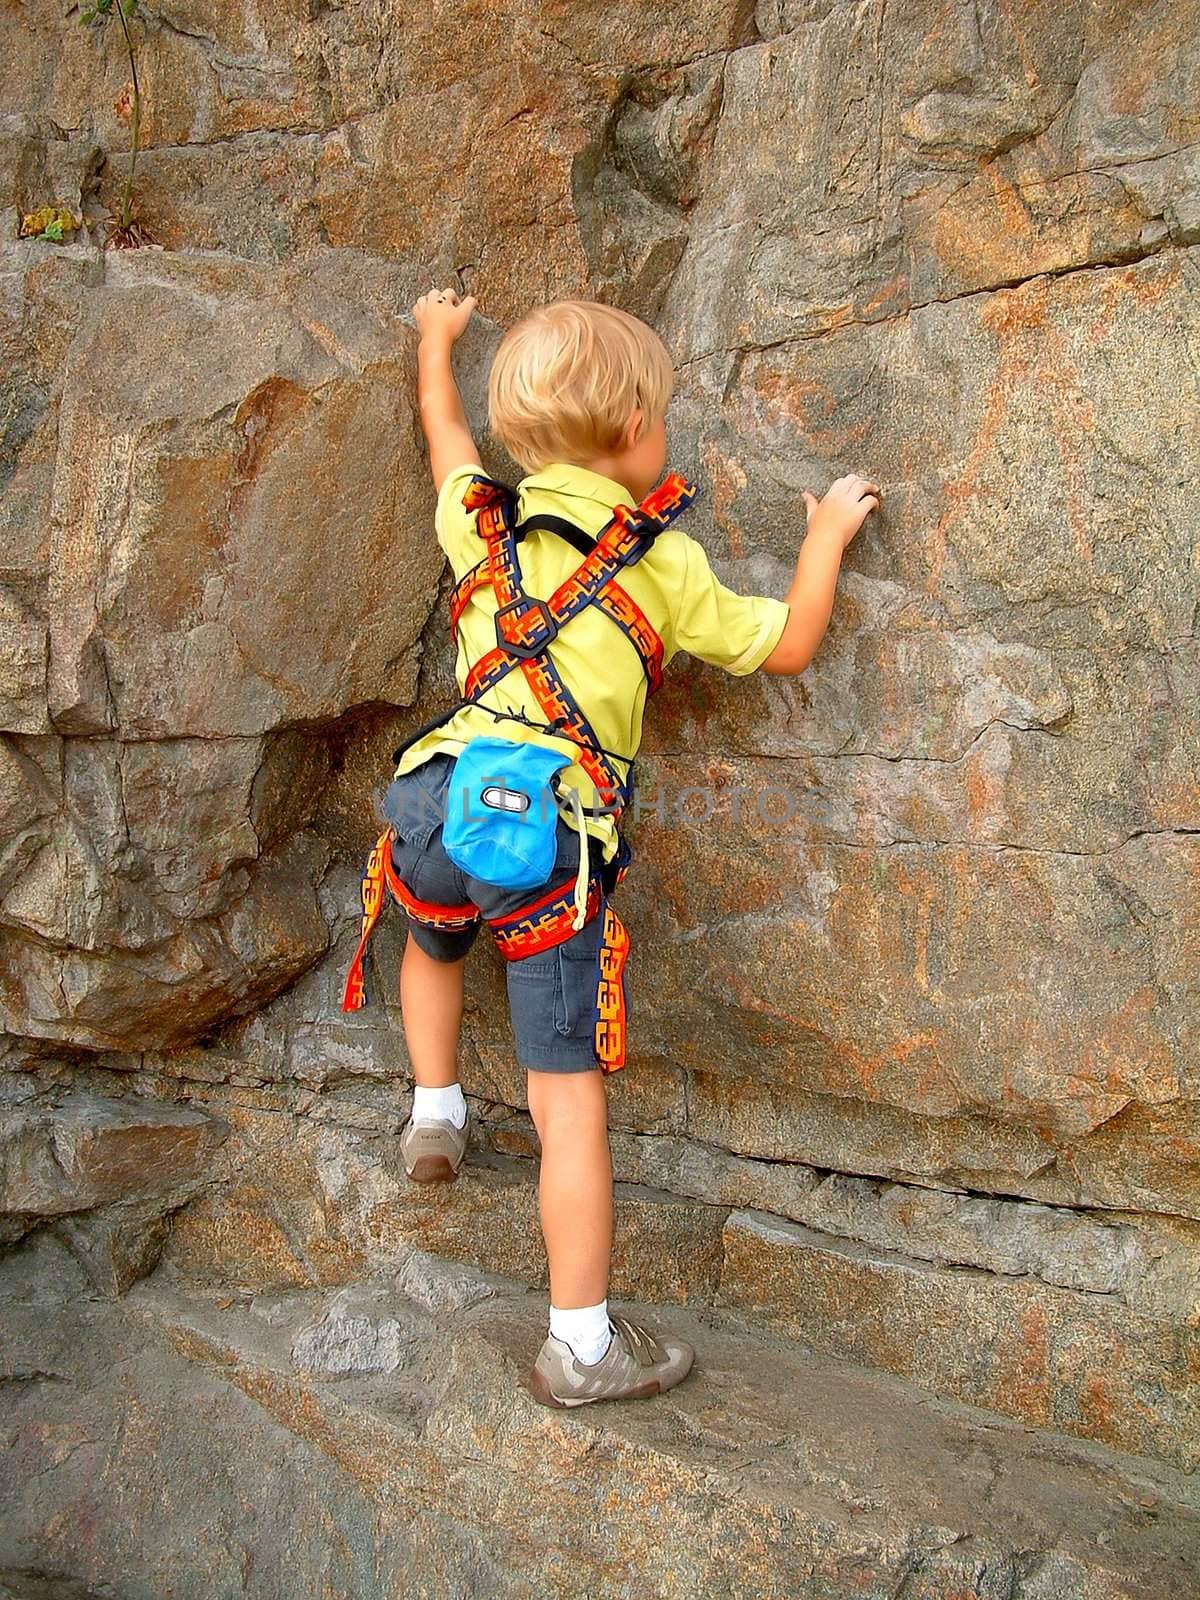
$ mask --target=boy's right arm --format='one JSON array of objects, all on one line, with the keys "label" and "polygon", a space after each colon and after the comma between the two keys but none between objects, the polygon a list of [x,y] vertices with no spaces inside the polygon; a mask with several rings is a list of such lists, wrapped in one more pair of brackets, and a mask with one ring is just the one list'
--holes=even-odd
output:
[{"label": "boy's right arm", "polygon": [[785,600],[790,615],[777,644],[758,669],[775,675],[794,675],[805,671],[828,628],[843,553],[869,514],[879,506],[879,486],[853,473],[836,480],[822,500],[804,490],[808,527],[798,555],[794,578]]},{"label": "boy's right arm", "polygon": [[480,460],[452,371],[452,347],[465,329],[477,302],[472,295],[462,301],[452,288],[423,294],[411,309],[420,335],[417,354],[418,368],[418,408],[429,451],[431,474],[438,493],[451,470],[461,465],[480,466]]}]

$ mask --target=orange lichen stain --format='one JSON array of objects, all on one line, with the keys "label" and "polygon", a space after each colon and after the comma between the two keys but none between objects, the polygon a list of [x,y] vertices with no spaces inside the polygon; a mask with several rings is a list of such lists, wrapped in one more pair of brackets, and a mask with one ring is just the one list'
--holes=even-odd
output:
[{"label": "orange lichen stain", "polygon": [[846,302],[841,305],[831,309],[818,319],[818,325],[821,331],[826,332],[836,331],[854,321],[854,306],[852,302]]},{"label": "orange lichen stain", "polygon": [[1057,261],[1043,263],[1034,253],[1040,247],[1038,233],[1024,195],[1024,187],[1010,176],[1003,158],[981,159],[976,177],[947,201],[933,209],[931,243],[933,253],[948,273],[961,280],[964,287],[982,285],[1016,275],[1027,276],[1040,265],[1058,265]]},{"label": "orange lichen stain", "polygon": [[[1035,278],[1015,289],[998,291],[985,302],[980,315],[981,326],[991,331],[1002,344],[1018,334],[1045,329],[1049,286],[1049,279]],[[1023,359],[1019,364],[1022,370],[1029,364]]]},{"label": "orange lichen stain", "polygon": [[[1078,1399],[1078,1405],[1088,1426],[1085,1433],[1091,1438],[1098,1438],[1111,1445],[1119,1442],[1124,1430],[1113,1426],[1117,1418],[1117,1399],[1110,1388],[1108,1380],[1100,1373],[1095,1373],[1085,1383]],[[1112,1353],[1112,1367],[1120,1360],[1120,1347]]]},{"label": "orange lichen stain", "polygon": [[1119,1010],[1097,1023],[1080,1049],[1078,1068],[1069,1081],[1083,1083],[1099,1091],[1105,1099],[1129,1094],[1141,1101],[1153,1103],[1173,1098],[1179,1091],[1177,1070],[1168,1038],[1153,1030],[1154,990],[1148,985],[1130,994]]},{"label": "orange lichen stain", "polygon": [[992,1388],[992,1402],[998,1410],[1036,1422],[1047,1420],[1049,1413],[1049,1333],[1046,1310],[1035,1304],[1027,1306],[1022,1312],[1019,1321],[1020,1342],[1012,1352],[1003,1352],[1016,1358],[1012,1369],[998,1371]]},{"label": "orange lichen stain", "polygon": [[1136,270],[1132,268],[1122,275],[1122,286],[1127,288],[1138,304],[1144,308],[1157,306],[1169,292],[1181,282],[1182,270],[1177,260],[1165,264],[1155,263],[1155,270],[1150,272]]},{"label": "orange lichen stain", "polygon": [[1088,329],[1093,342],[1101,342],[1111,331],[1114,314],[1121,297],[1126,294],[1140,307],[1153,309],[1180,281],[1180,270],[1177,262],[1160,260],[1153,263],[1149,270],[1144,266],[1130,267],[1122,271],[1110,270],[1104,273],[1100,286],[1100,310]]},{"label": "orange lichen stain", "polygon": [[1008,0],[997,0],[998,7],[1012,35],[1022,66],[1027,84],[1031,89],[1038,86],[1040,78],[1033,60],[1026,38],[1015,22]]},{"label": "orange lichen stain", "polygon": [[1024,1102],[1012,1085],[1010,1068],[1006,1061],[998,1061],[995,1066],[995,1074],[993,1080],[994,1095],[1000,1105],[1015,1112],[1020,1104],[1023,1108]]},{"label": "orange lichen stain", "polygon": [[980,886],[981,876],[970,852],[965,849],[958,849],[949,853],[949,865],[952,888],[951,901],[951,932],[956,935],[969,923],[973,911],[975,896]]},{"label": "orange lichen stain", "polygon": [[774,409],[776,417],[785,416],[807,430],[812,429],[814,412],[823,418],[830,416],[836,407],[831,390],[812,379],[788,379],[781,371],[760,363],[756,369],[754,379],[755,391],[767,406]]},{"label": "orange lichen stain", "polygon": [[863,317],[870,319],[871,314],[898,303],[898,309],[908,304],[908,276],[902,273],[884,283],[874,296],[861,307]]},{"label": "orange lichen stain", "polygon": [[[836,1056],[850,1066],[864,1097],[870,1101],[879,1101],[882,1097],[875,1084],[875,1080],[883,1069],[890,1066],[903,1066],[915,1053],[928,1049],[936,1055],[937,1047],[945,1042],[938,1030],[925,1030],[903,1039],[874,1055],[867,1055],[847,1040],[837,1041],[834,1047]],[[936,1059],[923,1075],[926,1086],[938,1076],[938,1064]],[[910,1082],[906,1087],[907,1093],[911,1095],[913,1086]]]},{"label": "orange lichen stain", "polygon": [[1100,343],[1106,339],[1111,331],[1116,307],[1122,291],[1121,274],[1110,271],[1104,274],[1100,287],[1100,305],[1098,311],[1088,330],[1091,343]]},{"label": "orange lichen stain", "polygon": [[701,455],[712,486],[713,494],[713,518],[716,525],[724,531],[728,539],[731,553],[735,558],[741,558],[745,553],[741,527],[730,514],[739,492],[746,487],[747,477],[736,459],[722,455],[710,441],[702,447]]},{"label": "orange lichen stain", "polygon": [[760,364],[755,373],[754,387],[767,412],[768,420],[774,422],[784,418],[794,423],[815,443],[819,442],[824,453],[835,457],[867,436],[870,424],[866,420],[852,427],[838,428],[824,425],[826,419],[834,417],[837,411],[837,399],[827,387],[810,378],[797,378]]},{"label": "orange lichen stain", "polygon": [[[940,1030],[926,1030],[912,1035],[873,1055],[865,1053],[848,1040],[831,1038],[832,1026],[840,1009],[834,998],[827,1003],[828,1015],[823,1026],[809,1017],[781,1009],[750,990],[748,984],[734,972],[729,972],[725,981],[736,1003],[748,1010],[763,1013],[804,1033],[827,1039],[831,1051],[830,1068],[837,1064],[849,1069],[845,1076],[833,1072],[822,1086],[823,1092],[859,1094],[869,1101],[878,1102],[884,1098],[876,1088],[874,1080],[887,1067],[904,1065],[911,1057],[925,1050],[932,1052],[934,1057],[922,1080],[927,1084],[940,1076],[938,1051],[946,1044]],[[912,1085],[908,1082],[905,1095],[912,1096]]]},{"label": "orange lichen stain", "polygon": [[1153,67],[1155,56],[1140,56],[1132,51],[1121,52],[1119,70],[1109,75],[1107,80],[1113,112],[1122,117],[1140,117],[1144,111],[1147,92],[1154,78]]},{"label": "orange lichen stain", "polygon": [[986,834],[987,820],[997,814],[1001,797],[993,778],[984,765],[984,759],[974,756],[968,758],[964,771],[964,783],[966,800],[974,831],[980,835]]},{"label": "orange lichen stain", "polygon": [[[961,1108],[961,1098],[956,1085],[951,1085],[939,1059],[931,1058],[925,1069],[913,1082],[910,1090],[913,1108],[919,1110],[936,1088],[940,1086],[942,1093],[937,1097],[943,1105],[949,1098],[953,1103],[949,1109],[954,1110]],[[941,1114],[941,1106],[935,1107],[926,1103],[923,1108],[934,1114]]]},{"label": "orange lichen stain", "polygon": [[1026,203],[1021,189],[1008,174],[999,159],[991,159],[983,164],[981,174],[991,185],[994,200],[1000,223],[1009,239],[1029,239],[1035,231],[1029,208]]}]

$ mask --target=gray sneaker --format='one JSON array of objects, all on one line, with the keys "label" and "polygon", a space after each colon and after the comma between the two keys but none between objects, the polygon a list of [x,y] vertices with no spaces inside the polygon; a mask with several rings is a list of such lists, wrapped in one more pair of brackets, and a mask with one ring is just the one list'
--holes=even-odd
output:
[{"label": "gray sneaker", "polygon": [[470,1111],[461,1130],[446,1118],[413,1122],[411,1115],[401,1134],[399,1144],[407,1175],[413,1182],[454,1182],[469,1140]]},{"label": "gray sneaker", "polygon": [[568,1344],[548,1334],[530,1374],[529,1386],[535,1400],[552,1407],[573,1407],[600,1400],[651,1397],[677,1384],[691,1370],[694,1354],[692,1346],[680,1338],[652,1334],[648,1329],[612,1311],[608,1318],[614,1334],[608,1348],[599,1360],[591,1365],[579,1362]]}]

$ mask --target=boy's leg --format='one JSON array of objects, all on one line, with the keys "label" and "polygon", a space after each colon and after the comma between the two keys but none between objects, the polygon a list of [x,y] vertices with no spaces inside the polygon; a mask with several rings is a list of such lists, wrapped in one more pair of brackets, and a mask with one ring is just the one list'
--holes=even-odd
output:
[{"label": "boy's leg", "polygon": [[548,879],[550,902],[558,895],[564,904],[548,907],[547,893],[499,891],[468,879],[472,899],[479,904],[505,954],[506,982],[517,1060],[527,1071],[528,1106],[541,1142],[539,1181],[540,1218],[549,1262],[551,1335],[569,1344],[580,1361],[593,1363],[602,1357],[612,1335],[606,1301],[613,1230],[613,1178],[607,1127],[607,1092],[596,1049],[602,920],[597,914],[557,943],[513,957],[510,949],[557,918],[557,932],[573,909],[572,899],[580,854],[580,837],[565,818],[558,819],[555,869]]},{"label": "boy's leg", "polygon": [[[479,927],[477,914],[470,924],[439,926],[411,917],[399,977],[399,993],[405,1037],[415,1082],[405,1157],[410,1176],[414,1176],[424,1160],[432,1173],[452,1178],[465,1145],[450,1137],[444,1162],[433,1160],[436,1140],[408,1137],[415,1125],[445,1122],[462,1131],[468,1120],[468,1108],[458,1080],[457,1051],[463,1004],[464,963]],[[453,762],[440,755],[393,781],[383,798],[380,813],[397,829],[392,848],[392,865],[404,889],[433,916],[440,906],[452,917],[471,907],[462,876],[446,855],[440,837],[445,792]]]},{"label": "boy's leg", "polygon": [[[415,1081],[410,1117],[412,1126],[446,1122],[462,1130],[468,1121],[468,1107],[458,1078],[457,1055],[463,1004],[465,955],[453,960],[437,959],[421,946],[410,928],[400,969],[400,997],[405,1037]],[[440,1163],[430,1170],[445,1178],[455,1175],[462,1148],[446,1156],[449,1167]],[[410,1175],[417,1171],[416,1156]]]},{"label": "boy's leg", "polygon": [[613,1178],[607,1126],[607,1096],[602,1071],[528,1071],[528,1103],[541,1143],[539,1202],[550,1273],[550,1300],[556,1307],[571,1308],[592,1305],[606,1298],[613,1231]]},{"label": "boy's leg", "polygon": [[607,1315],[608,1282],[613,1231],[613,1180],[607,1125],[607,1095],[601,1070],[585,1071],[528,1071],[528,1101],[541,1144],[539,1195],[541,1223],[549,1263],[551,1332],[570,1343],[581,1360],[593,1362],[602,1356],[611,1336]]},{"label": "boy's leg", "polygon": [[463,1006],[465,956],[455,961],[436,960],[420,947],[409,930],[400,971],[400,999],[406,1043],[416,1083],[422,1087],[439,1088],[455,1084],[458,1078],[457,1053]]}]

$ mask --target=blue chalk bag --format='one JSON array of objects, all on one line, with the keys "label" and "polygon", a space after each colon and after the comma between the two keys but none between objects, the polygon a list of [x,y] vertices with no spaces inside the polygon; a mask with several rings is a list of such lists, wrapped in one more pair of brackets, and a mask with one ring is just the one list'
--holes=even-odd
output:
[{"label": "blue chalk bag", "polygon": [[570,757],[530,742],[483,736],[471,740],[457,757],[449,781],[442,839],[447,856],[468,876],[512,891],[544,884],[553,871],[557,850],[556,830],[559,813],[552,782],[555,772],[571,763]]}]

